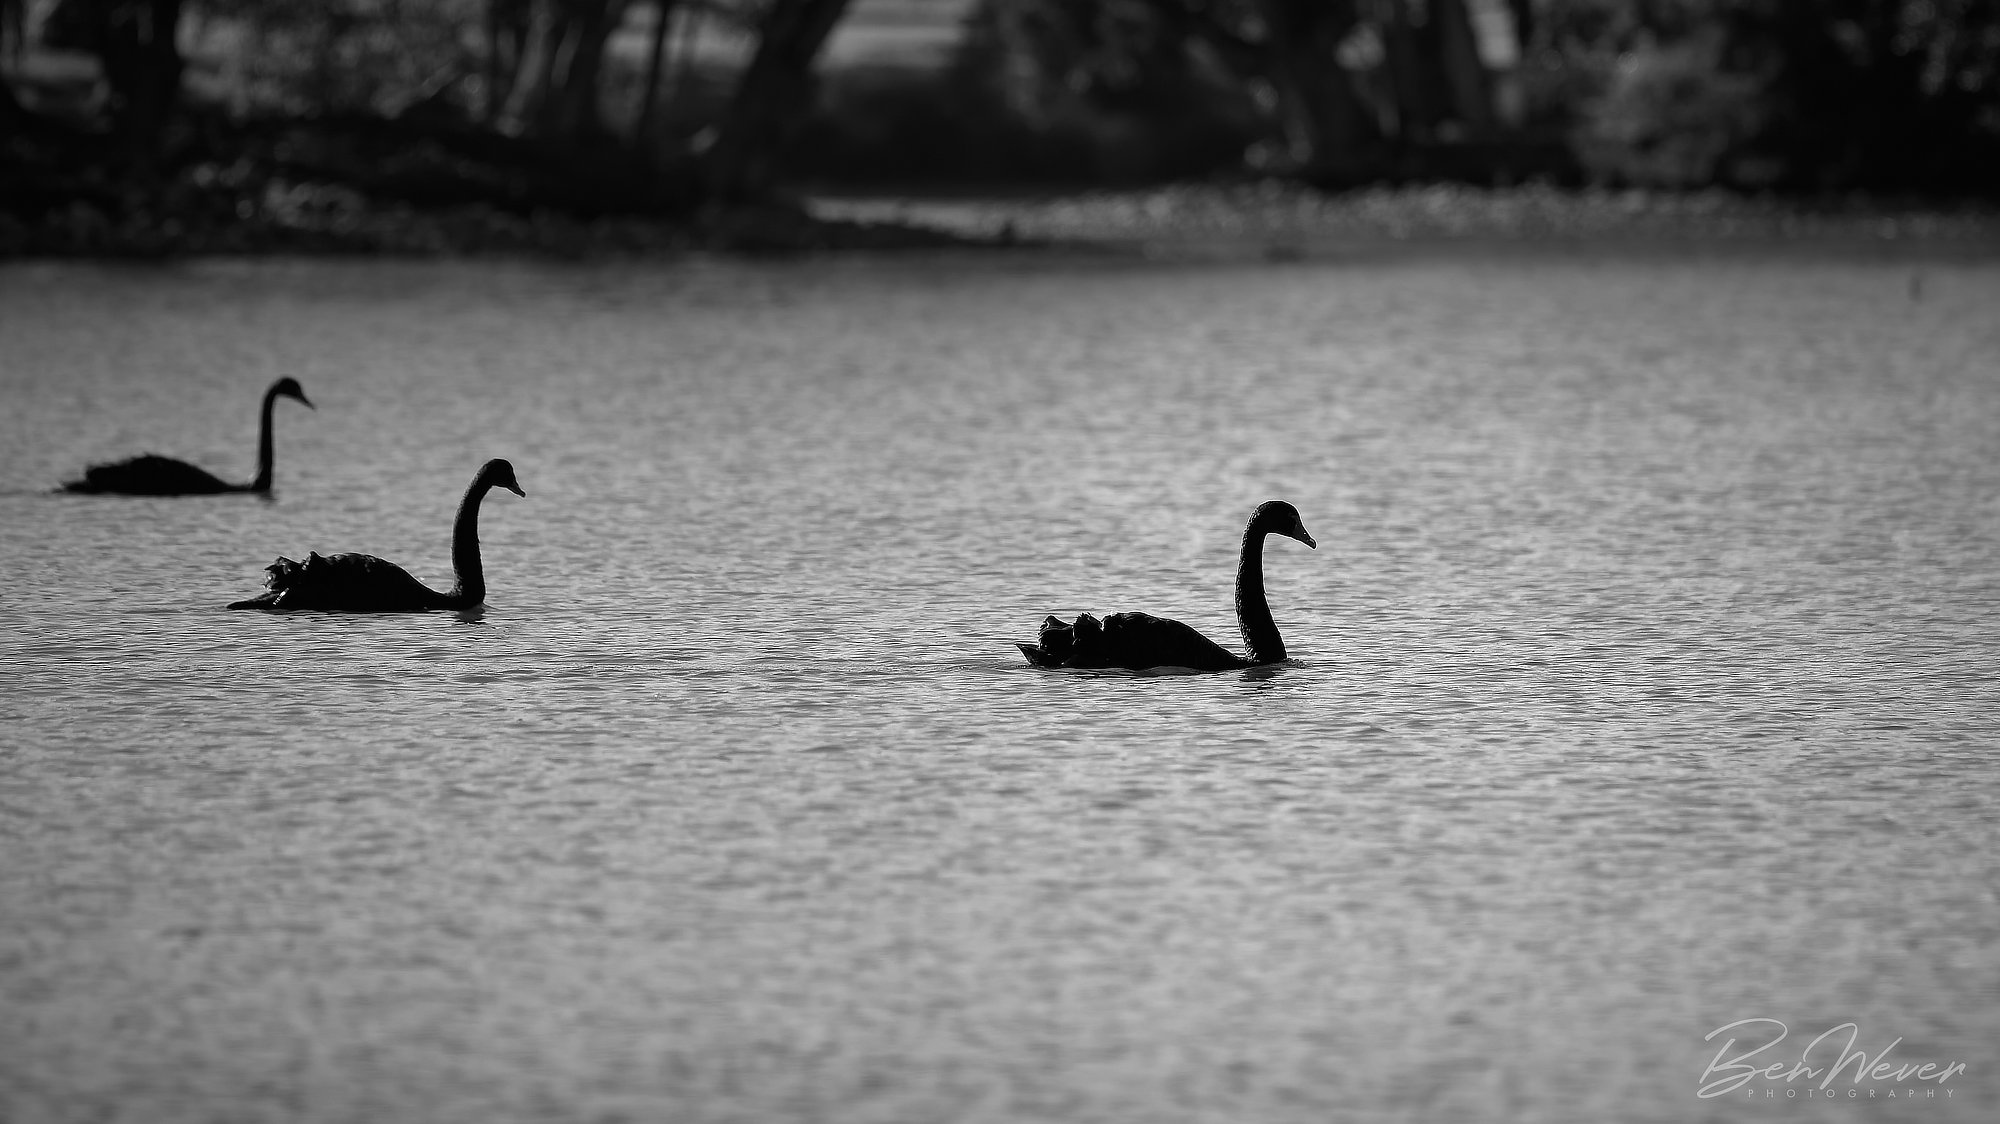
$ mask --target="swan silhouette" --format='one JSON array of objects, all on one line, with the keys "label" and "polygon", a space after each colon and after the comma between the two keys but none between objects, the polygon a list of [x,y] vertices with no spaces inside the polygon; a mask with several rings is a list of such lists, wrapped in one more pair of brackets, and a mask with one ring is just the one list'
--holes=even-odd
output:
[{"label": "swan silhouette", "polygon": [[196,466],[173,458],[149,454],[87,468],[83,479],[63,484],[64,491],[79,493],[165,496],[238,492],[267,493],[271,490],[273,469],[273,408],[276,398],[289,397],[313,409],[295,378],[285,377],[274,382],[262,399],[257,476],[248,484],[231,484]]},{"label": "swan silhouette", "polygon": [[466,609],[482,604],[486,591],[479,551],[477,524],[480,505],[489,490],[499,486],[525,498],[509,461],[495,458],[482,466],[463,497],[454,523],[452,553],[456,582],[449,592],[440,593],[425,586],[400,567],[379,557],[355,553],[324,556],[311,552],[304,563],[281,557],[267,568],[269,591],[257,597],[229,604],[228,609],[315,610],[349,612],[406,612],[439,609]]},{"label": "swan silhouette", "polygon": [[1317,548],[1291,504],[1270,500],[1257,508],[1245,529],[1236,586],[1236,605],[1240,629],[1248,651],[1247,658],[1236,655],[1184,623],[1143,613],[1119,613],[1099,619],[1083,613],[1071,624],[1049,615],[1042,624],[1037,644],[1017,644],[1030,663],[1042,667],[1149,669],[1159,667],[1177,667],[1203,671],[1236,669],[1283,662],[1287,652],[1271,614],[1264,589],[1261,561],[1263,537],[1275,533]]}]

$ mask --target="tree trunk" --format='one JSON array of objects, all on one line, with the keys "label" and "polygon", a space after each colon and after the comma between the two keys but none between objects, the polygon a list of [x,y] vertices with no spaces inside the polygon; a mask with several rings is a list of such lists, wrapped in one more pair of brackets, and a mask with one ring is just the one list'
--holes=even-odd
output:
[{"label": "tree trunk", "polygon": [[0,80],[0,142],[12,139],[16,134],[25,131],[28,121],[27,111],[19,102],[8,85],[4,80]]},{"label": "tree trunk", "polygon": [[1433,96],[1435,70],[1422,30],[1411,25],[1406,6],[1397,3],[1391,8],[1382,30],[1386,65],[1394,98],[1397,142],[1404,147],[1430,140],[1438,120],[1438,99]]},{"label": "tree trunk", "polygon": [[176,42],[183,0],[109,0],[96,6],[102,21],[95,49],[114,97],[113,127],[140,175],[150,175],[157,169],[166,126],[177,110],[184,64]]},{"label": "tree trunk", "polygon": [[706,159],[706,181],[712,198],[723,200],[755,199],[768,195],[774,178],[776,154],[810,98],[813,62],[850,0],[775,0],[764,21],[759,46],[723,116]]},{"label": "tree trunk", "polygon": [[623,18],[626,0],[559,0],[552,8],[545,40],[539,101],[532,117],[536,134],[558,138],[603,133],[599,84],[606,43]]},{"label": "tree trunk", "polygon": [[639,110],[634,122],[632,133],[632,144],[635,150],[643,150],[651,138],[663,73],[668,33],[679,0],[655,0],[656,20],[649,43],[648,61]]},{"label": "tree trunk", "polygon": [[670,94],[670,101],[677,104],[683,102],[692,90],[695,76],[695,52],[699,43],[700,31],[705,9],[702,5],[696,4],[687,11],[678,36],[677,59],[673,66],[673,88]]},{"label": "tree trunk", "polygon": [[573,136],[603,133],[601,97],[599,85],[605,48],[609,38],[623,20],[625,0],[571,0],[576,12],[570,55],[563,76],[556,106],[556,128],[559,133]]},{"label": "tree trunk", "polygon": [[572,37],[572,22],[567,5],[552,5],[546,23],[542,29],[538,81],[529,104],[532,108],[528,117],[533,133],[546,136],[557,132],[565,49]]},{"label": "tree trunk", "polygon": [[491,127],[499,124],[522,76],[527,57],[533,22],[529,0],[486,0],[485,23],[487,38],[486,81],[484,112],[485,123]]},{"label": "tree trunk", "polygon": [[29,0],[0,0],[0,49],[4,49],[17,67],[25,55],[26,33],[26,13]]},{"label": "tree trunk", "polygon": [[1512,17],[1516,41],[1518,45],[1521,57],[1525,58],[1530,46],[1533,42],[1537,25],[1533,0],[1507,0],[1507,8]]},{"label": "tree trunk", "polygon": [[511,73],[505,84],[506,95],[500,103],[498,122],[533,126],[537,121],[550,76],[550,52],[555,48],[555,27],[560,21],[558,13],[532,0],[510,0],[504,10],[509,18],[504,32],[514,45],[509,67]]},{"label": "tree trunk", "polygon": [[1287,132],[1296,156],[1305,167],[1359,169],[1370,163],[1376,155],[1379,127],[1361,102],[1347,74],[1331,60],[1330,53],[1308,44],[1278,44],[1275,71],[1279,78],[1284,100],[1289,103]]},{"label": "tree trunk", "polygon": [[1478,52],[1476,35],[1464,0],[1430,0],[1432,19],[1437,23],[1443,68],[1451,95],[1454,114],[1473,136],[1489,134],[1494,126],[1495,116],[1490,77]]},{"label": "tree trunk", "polygon": [[1341,179],[1355,178],[1366,170],[1379,158],[1380,128],[1335,57],[1340,43],[1359,21],[1353,0],[1329,4],[1313,0],[1264,0],[1267,34],[1268,74],[1279,88],[1286,135],[1295,159],[1304,167]]}]

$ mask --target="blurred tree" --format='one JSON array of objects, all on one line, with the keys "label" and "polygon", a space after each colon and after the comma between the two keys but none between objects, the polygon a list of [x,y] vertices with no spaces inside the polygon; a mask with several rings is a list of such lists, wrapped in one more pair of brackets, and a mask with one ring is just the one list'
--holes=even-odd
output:
[{"label": "blurred tree", "polygon": [[[1493,79],[1468,0],[987,0],[987,7],[1008,10],[1013,25],[1035,30],[1024,36],[1024,47],[1044,53],[1043,70],[1077,86],[1106,93],[1160,87],[1160,75],[1215,74],[1261,108],[1273,139],[1252,160],[1268,168],[1297,170],[1322,181],[1355,182],[1385,173],[1396,150],[1451,137],[1487,137],[1498,128]],[[1532,25],[1532,16],[1511,22],[1516,29]]]},{"label": "blurred tree", "polygon": [[[809,108],[813,63],[849,0],[53,0],[38,29],[45,46],[96,56],[101,94],[88,99],[51,83],[20,99],[15,69],[0,70],[0,180],[37,185],[33,191],[0,190],[0,206],[40,206],[75,183],[154,183],[153,169],[173,176],[202,168],[202,186],[216,184],[212,167],[250,161],[231,175],[226,211],[257,207],[256,177],[351,185],[365,196],[442,206],[484,200],[521,214],[543,206],[593,214],[686,209],[705,192],[735,200],[769,195],[778,147]],[[673,82],[673,95],[699,96],[701,109],[677,112],[673,138],[653,124],[667,80],[670,27],[679,12],[743,33],[755,46],[745,67],[715,66],[711,78]],[[128,180],[112,167],[90,119],[95,114],[147,175]],[[646,51],[621,51],[613,35],[642,4],[653,20]],[[201,58],[202,96],[196,112],[181,114],[184,45]],[[30,0],[0,0],[0,50],[18,44]],[[654,151],[660,143],[685,145],[705,121],[709,142],[698,166],[685,151]],[[139,195],[106,206],[149,207]]]},{"label": "blurred tree", "polygon": [[182,0],[60,0],[42,23],[41,37],[48,46],[82,52],[97,57],[110,92],[109,111],[113,127],[127,156],[142,172],[151,173],[160,153],[163,130],[179,103],[184,65],[177,39]]},{"label": "blurred tree", "polygon": [[1177,41],[1211,55],[1268,111],[1281,141],[1279,166],[1308,169],[1340,179],[1361,178],[1380,164],[1381,128],[1340,57],[1340,48],[1361,23],[1361,0],[1095,0],[1106,5],[1131,4]]},{"label": "blurred tree", "polygon": [[574,137],[595,135],[604,132],[600,83],[608,39],[624,18],[627,0],[559,0],[551,5],[546,25],[539,111],[534,118],[535,131],[546,136]]},{"label": "blurred tree", "polygon": [[[1136,5],[1102,12],[1083,4],[980,3],[969,14],[964,35],[943,80],[900,91],[890,82],[876,80],[868,90],[852,75],[833,88],[825,114],[844,118],[863,151],[851,153],[903,183],[935,177],[1055,185],[1146,182],[1203,175],[1239,165],[1247,147],[1269,134],[1269,115],[1255,91],[1199,41],[1186,39]],[[927,170],[917,158],[934,153],[944,157]]]},{"label": "blurred tree", "polygon": [[[247,161],[268,178],[313,177],[408,201],[493,201],[522,213],[545,206],[600,212],[769,197],[793,129],[806,122],[818,157],[790,165],[823,173],[862,152],[909,183],[941,161],[999,179],[1026,163],[1046,182],[1068,174],[1126,183],[1150,176],[1203,174],[1241,162],[1325,184],[1416,178],[1488,178],[1574,172],[1576,155],[1599,180],[1667,186],[2000,192],[2000,3],[1995,0],[979,0],[955,68],[946,75],[845,78],[820,99],[813,66],[851,0],[0,0],[0,86],[0,199],[57,199],[96,183],[116,207],[126,185]],[[100,78],[39,77],[17,61],[29,38],[96,57]],[[703,22],[753,45],[742,67],[690,55],[693,27]],[[247,171],[224,213],[260,198]],[[1519,155],[1556,137],[1567,146],[1545,163]],[[184,49],[192,56],[198,96],[183,98]]]},{"label": "blurred tree", "polygon": [[484,10],[485,52],[483,71],[484,83],[481,120],[490,127],[498,126],[506,112],[528,59],[533,23],[533,0],[487,0]]},{"label": "blurred tree", "polygon": [[18,65],[24,50],[26,39],[26,26],[27,0],[0,0],[0,52]]},{"label": "blurred tree", "polygon": [[1633,185],[1679,189],[1698,188],[1720,181],[1748,182],[1759,177],[1746,159],[1746,146],[1764,125],[1765,105],[1756,76],[1728,70],[1722,63],[1726,46],[1721,35],[1712,33],[1661,44],[1650,43],[1619,53],[1603,90],[1584,105],[1584,119],[1572,139],[1582,161],[1602,178]]},{"label": "blurred tree", "polygon": [[1396,139],[1403,147],[1434,141],[1444,132],[1462,136],[1491,134],[1497,123],[1492,77],[1480,53],[1477,32],[1465,0],[1428,0],[1427,4],[1393,0],[1373,6],[1373,19],[1365,29],[1381,39],[1385,74],[1372,88],[1389,90],[1388,96],[1378,96],[1380,110]]},{"label": "blurred tree", "polygon": [[723,200],[757,199],[769,194],[774,178],[777,152],[811,100],[813,61],[851,0],[771,0],[758,24],[758,45],[749,67],[744,72],[703,156],[709,196]]},{"label": "blurred tree", "polygon": [[418,102],[468,118],[474,114],[463,88],[480,80],[477,30],[487,0],[189,0],[189,12],[200,15],[204,29],[228,29],[223,42],[209,49],[228,54],[227,68],[237,87],[230,94],[240,112],[258,116],[321,113],[369,113],[395,116]]},{"label": "blurred tree", "polygon": [[2000,186],[2000,4],[1987,0],[1745,0],[1720,11],[1730,70],[1760,78],[1761,122],[1745,150],[1771,162],[1785,185],[1808,189],[1851,188],[1902,190],[1954,184],[1966,189]]},{"label": "blurred tree", "polygon": [[1438,55],[1450,94],[1450,102],[1456,118],[1468,132],[1479,134],[1489,132],[1495,123],[1491,77],[1480,54],[1475,30],[1465,0],[1430,0],[1430,16],[1438,27]]},{"label": "blurred tree", "polygon": [[1209,35],[1242,63],[1245,77],[1266,79],[1277,90],[1280,115],[1291,155],[1298,165],[1343,179],[1360,179],[1379,166],[1380,129],[1356,88],[1348,68],[1340,64],[1339,48],[1360,22],[1357,0],[1260,0],[1248,20],[1233,28],[1210,21]]},{"label": "blurred tree", "polygon": [[643,151],[653,143],[660,91],[665,67],[668,36],[678,7],[678,0],[654,0],[654,22],[650,31],[645,75],[638,112],[634,115],[631,137],[635,150]]},{"label": "blurred tree", "polygon": [[1611,180],[1685,187],[1715,183],[1812,191],[1847,189],[1993,192],[2000,189],[2000,4],[1982,0],[1546,0],[1536,15],[1539,32],[1569,74],[1561,94],[1575,115],[1578,150],[1595,173]]},{"label": "blurred tree", "polygon": [[[0,55],[17,68],[25,52],[26,38],[26,12],[27,0],[0,0]],[[26,115],[8,82],[0,77],[0,140],[19,130],[27,121]]]}]

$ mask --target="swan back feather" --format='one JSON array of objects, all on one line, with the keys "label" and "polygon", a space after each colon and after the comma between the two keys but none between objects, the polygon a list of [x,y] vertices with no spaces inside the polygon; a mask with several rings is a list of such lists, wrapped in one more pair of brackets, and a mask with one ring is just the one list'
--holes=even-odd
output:
[{"label": "swan back feather", "polygon": [[1139,612],[1110,614],[1101,620],[1087,613],[1079,615],[1072,625],[1052,616],[1045,618],[1035,645],[1018,644],[1027,659],[1036,666],[1093,669],[1121,668],[1139,671],[1159,667],[1182,667],[1198,670],[1221,670],[1248,666],[1248,661],[1234,654],[1183,622]]},{"label": "swan back feather", "polygon": [[443,606],[443,596],[425,586],[400,566],[378,557],[359,553],[341,553],[325,557],[313,551],[303,563],[282,556],[266,568],[268,593],[229,605],[231,609],[311,610],[357,612],[384,611],[419,611]]}]

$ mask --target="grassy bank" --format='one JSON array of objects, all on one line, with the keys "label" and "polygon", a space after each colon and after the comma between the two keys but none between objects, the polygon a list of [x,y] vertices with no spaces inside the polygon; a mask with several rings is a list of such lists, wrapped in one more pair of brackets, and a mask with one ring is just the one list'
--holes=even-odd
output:
[{"label": "grassy bank", "polygon": [[1812,244],[1917,248],[1970,255],[2000,255],[2000,210],[1988,204],[1953,205],[1853,197],[1814,200],[1747,196],[1719,191],[1692,193],[1560,189],[1536,185],[1502,188],[1443,185],[1375,188],[1330,194],[1279,181],[1227,185],[1178,185],[1146,190],[1015,197],[820,197],[813,212],[823,218],[908,225],[999,241],[1120,247],[1139,250],[1245,252],[1279,259],[1348,245],[1489,243],[1548,244],[1625,243],[1727,245]]}]

